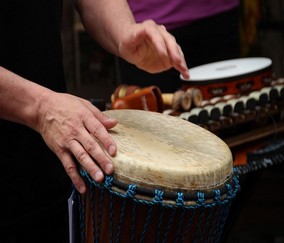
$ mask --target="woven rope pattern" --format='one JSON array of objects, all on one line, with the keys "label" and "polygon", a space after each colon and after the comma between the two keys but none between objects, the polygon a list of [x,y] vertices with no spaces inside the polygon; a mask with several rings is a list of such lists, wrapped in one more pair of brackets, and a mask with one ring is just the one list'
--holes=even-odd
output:
[{"label": "woven rope pattern", "polygon": [[[239,188],[238,176],[235,170],[232,182],[225,185],[227,190],[226,194],[221,195],[220,190],[214,190],[214,197],[209,200],[205,200],[206,194],[202,192],[196,192],[197,199],[194,205],[189,205],[185,200],[185,195],[181,192],[176,193],[175,203],[169,204],[165,196],[165,192],[161,190],[156,190],[152,200],[147,200],[141,199],[137,193],[137,185],[129,185],[127,191],[123,192],[119,192],[112,189],[113,183],[113,177],[107,176],[103,184],[94,182],[85,171],[81,170],[80,173],[85,180],[89,188],[89,199],[91,203],[90,209],[86,210],[86,195],[80,195],[77,191],[77,202],[79,206],[80,216],[80,238],[81,242],[101,242],[105,237],[109,238],[109,242],[129,242],[133,243],[138,242],[159,242],[163,243],[174,242],[193,242],[219,242],[231,203]],[[92,227],[86,225],[87,211],[91,211],[91,217]],[[92,230],[92,241],[85,241],[91,237],[86,235],[90,233],[87,228]],[[107,227],[107,235],[101,231],[103,227]],[[138,210],[142,207],[146,209],[142,213]],[[106,205],[106,196],[109,204],[110,205]],[[96,203],[97,210],[93,207]],[[129,238],[126,241],[125,237]],[[126,230],[126,224],[128,229]]]}]

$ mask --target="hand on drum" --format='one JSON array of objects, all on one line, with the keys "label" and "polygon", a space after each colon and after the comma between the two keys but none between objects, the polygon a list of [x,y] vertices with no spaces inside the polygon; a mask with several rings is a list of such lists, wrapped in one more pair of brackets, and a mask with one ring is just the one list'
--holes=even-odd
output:
[{"label": "hand on drum", "polygon": [[175,38],[169,33],[163,25],[157,25],[154,21],[148,20],[140,24],[134,24],[130,26],[132,27],[124,31],[125,35],[122,42],[119,47],[120,54],[123,58],[129,62],[135,64],[139,68],[151,73],[155,73],[167,70],[173,67],[179,71],[184,78],[189,78],[189,72],[184,57],[184,55],[180,47],[176,42]]},{"label": "hand on drum", "polygon": [[101,182],[104,177],[102,170],[107,174],[112,174],[114,167],[108,155],[114,156],[116,152],[116,144],[107,130],[113,127],[117,124],[116,120],[108,117],[100,111],[88,101],[68,94],[63,94],[50,91],[42,95],[40,101],[40,105],[37,129],[40,133],[49,147],[59,158],[77,190],[82,194],[86,190],[84,182],[78,172],[75,159],[79,162],[79,166],[83,167],[92,177],[96,182]]}]

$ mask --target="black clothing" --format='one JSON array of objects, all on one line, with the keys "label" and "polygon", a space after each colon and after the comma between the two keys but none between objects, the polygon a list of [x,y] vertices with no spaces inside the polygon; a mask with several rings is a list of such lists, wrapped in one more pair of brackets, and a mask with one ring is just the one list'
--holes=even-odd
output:
[{"label": "black clothing", "polygon": [[[70,194],[71,182],[57,157],[49,149],[39,134],[28,127],[0,119],[0,130],[1,134],[0,145],[0,192],[1,196],[0,205],[0,242],[19,242],[17,238],[24,242],[66,242],[68,238],[68,226],[67,199]],[[66,91],[64,80],[61,40],[61,26],[62,4],[61,0],[0,0],[0,65],[25,78],[56,91],[62,92]]]},{"label": "black clothing", "polygon": [[[239,29],[238,25],[239,19],[239,9],[234,9],[230,11],[197,21],[183,27],[182,27],[168,31],[176,38],[177,42],[181,47],[184,53],[185,58],[189,68],[217,61],[236,58],[240,57]],[[163,93],[174,92],[180,88],[181,84],[179,76],[179,72],[174,69],[157,74],[150,74],[141,70],[121,59],[119,59],[119,79],[122,84],[137,85],[143,87],[154,85],[158,86]]]}]

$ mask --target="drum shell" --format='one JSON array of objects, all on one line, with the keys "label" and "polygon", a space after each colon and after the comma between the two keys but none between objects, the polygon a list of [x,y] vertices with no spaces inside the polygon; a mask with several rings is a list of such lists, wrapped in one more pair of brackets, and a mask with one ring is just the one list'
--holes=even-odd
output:
[{"label": "drum shell", "polygon": [[[111,193],[107,190],[103,189],[99,189],[90,184],[86,194],[80,199],[85,212],[84,223],[80,225],[84,227],[84,241],[81,236],[80,242],[98,242],[102,243],[115,242],[131,243],[138,242],[143,238],[145,242],[163,242],[167,243],[178,242],[192,242],[197,239],[200,242],[219,242],[221,234],[230,205],[230,202],[209,207],[188,208],[178,207],[176,208],[166,207],[160,204],[150,206],[144,203],[138,203],[131,198],[124,198]],[[150,221],[145,229],[144,227],[148,219]],[[121,211],[125,212],[121,220]]]}]

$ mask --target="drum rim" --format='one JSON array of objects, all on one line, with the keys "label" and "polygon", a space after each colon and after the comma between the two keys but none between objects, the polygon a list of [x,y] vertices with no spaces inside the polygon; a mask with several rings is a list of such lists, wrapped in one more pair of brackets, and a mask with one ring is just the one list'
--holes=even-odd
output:
[{"label": "drum rim", "polygon": [[[240,188],[239,181],[239,177],[236,169],[234,168],[233,172],[223,185],[218,187],[202,191],[200,190],[193,190],[189,193],[184,193],[180,191],[173,192],[165,191],[157,189],[153,190],[145,188],[139,187],[133,184],[129,185],[119,181],[115,180],[113,176],[106,176],[103,182],[99,183],[93,180],[90,176],[86,170],[80,169],[80,173],[83,178],[93,186],[102,190],[106,190],[112,194],[114,194],[119,197],[132,199],[136,202],[146,204],[160,204],[167,207],[175,207],[196,208],[202,206],[210,207],[211,206],[216,206],[216,204],[221,204],[226,203],[235,197]],[[163,196],[157,199],[157,194]],[[135,188],[135,193],[132,192]],[[129,190],[132,191],[130,194]]]}]

